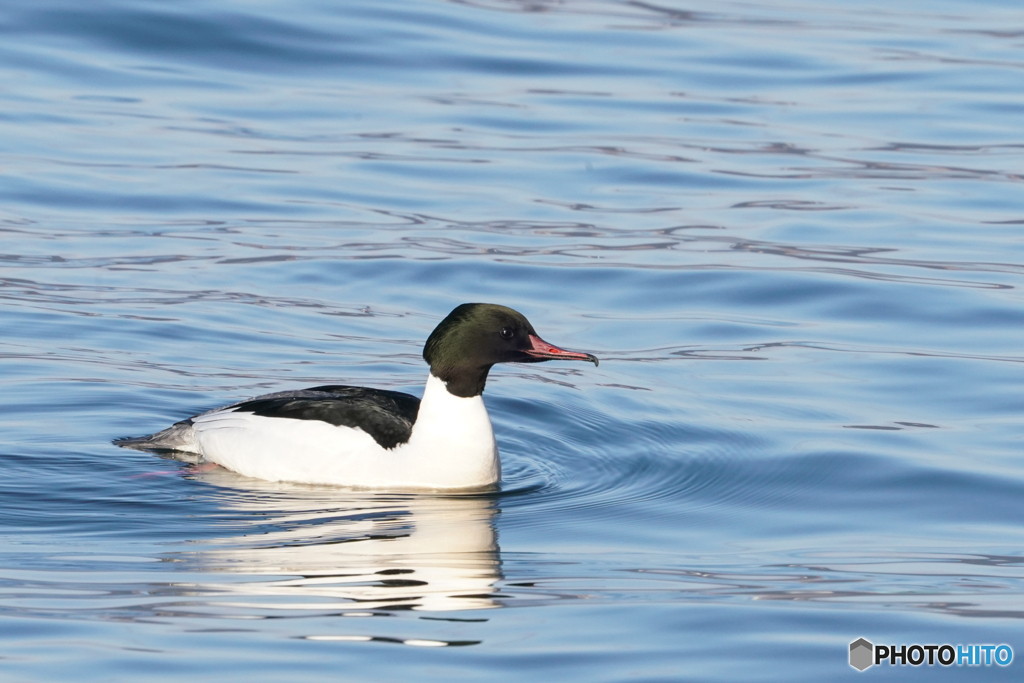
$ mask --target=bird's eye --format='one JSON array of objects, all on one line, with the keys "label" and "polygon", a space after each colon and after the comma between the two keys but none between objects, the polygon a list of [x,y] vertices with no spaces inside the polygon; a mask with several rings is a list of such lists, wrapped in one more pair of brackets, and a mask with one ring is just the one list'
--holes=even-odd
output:
[{"label": "bird's eye", "polygon": [[514,332],[512,328],[507,326],[500,329],[500,335],[502,338],[507,340],[513,338]]}]

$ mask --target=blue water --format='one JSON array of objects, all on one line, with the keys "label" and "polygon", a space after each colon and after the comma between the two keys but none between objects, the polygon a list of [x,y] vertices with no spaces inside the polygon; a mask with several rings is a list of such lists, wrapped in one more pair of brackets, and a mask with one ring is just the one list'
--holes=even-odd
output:
[{"label": "blue water", "polygon": [[[595,0],[119,1],[38,0],[0,5],[0,680],[18,681],[337,680],[493,680],[626,681],[1019,680],[1024,662],[1024,349],[1024,17],[1017,2],[724,2],[713,5]],[[191,414],[260,393],[337,382],[422,392],[421,344],[437,322],[462,301],[494,301],[521,310],[548,341],[599,355],[601,367],[553,363],[496,368],[485,394],[504,459],[502,491],[477,497],[388,494],[262,482],[110,445],[111,438],[149,433]],[[1017,657],[1009,667],[878,666],[859,674],[847,664],[848,644],[861,636],[875,643],[1008,643]]]}]

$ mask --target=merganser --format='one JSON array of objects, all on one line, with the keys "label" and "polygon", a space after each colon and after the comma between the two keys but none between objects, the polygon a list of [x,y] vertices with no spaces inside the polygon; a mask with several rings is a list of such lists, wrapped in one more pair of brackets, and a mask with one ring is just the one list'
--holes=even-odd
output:
[{"label": "merganser", "polygon": [[194,416],[150,436],[114,440],[115,445],[149,451],[176,451],[201,455],[205,460],[247,476],[265,480],[375,488],[453,489],[490,487],[500,480],[500,462],[493,430],[482,397],[488,373],[495,363],[579,360],[599,363],[595,355],[564,350],[542,340],[524,315],[508,307],[492,304],[470,303],[457,306],[429,335],[422,354],[431,369],[422,399],[396,391],[336,385],[267,394]]}]

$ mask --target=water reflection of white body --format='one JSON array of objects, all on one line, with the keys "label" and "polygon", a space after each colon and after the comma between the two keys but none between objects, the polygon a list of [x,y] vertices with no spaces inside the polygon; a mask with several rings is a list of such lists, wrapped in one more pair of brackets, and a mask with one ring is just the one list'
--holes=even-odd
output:
[{"label": "water reflection of white body", "polygon": [[[407,609],[436,611],[496,608],[492,595],[501,571],[494,521],[494,499],[485,496],[376,493],[255,481],[221,469],[195,475],[218,486],[218,500],[232,519],[232,536],[204,541],[196,557],[205,569],[267,579],[232,581],[210,588],[224,596],[216,602],[260,610],[336,610]],[[239,528],[251,519],[249,528]]]}]

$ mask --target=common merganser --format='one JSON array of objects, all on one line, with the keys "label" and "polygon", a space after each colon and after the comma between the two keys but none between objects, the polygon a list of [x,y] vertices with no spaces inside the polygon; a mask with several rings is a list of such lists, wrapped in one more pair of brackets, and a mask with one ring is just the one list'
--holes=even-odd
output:
[{"label": "common merganser", "polygon": [[423,358],[431,368],[422,399],[400,392],[359,387],[331,385],[268,394],[193,416],[151,436],[116,439],[114,444],[139,450],[188,452],[244,475],[265,480],[375,488],[455,489],[488,487],[500,480],[500,461],[492,427],[482,397],[488,373],[495,363],[576,360],[599,362],[592,354],[564,350],[541,340],[527,318],[513,309],[495,304],[472,303],[459,305],[435,328],[424,345]]}]

